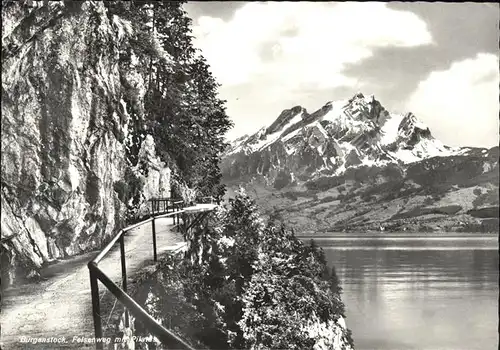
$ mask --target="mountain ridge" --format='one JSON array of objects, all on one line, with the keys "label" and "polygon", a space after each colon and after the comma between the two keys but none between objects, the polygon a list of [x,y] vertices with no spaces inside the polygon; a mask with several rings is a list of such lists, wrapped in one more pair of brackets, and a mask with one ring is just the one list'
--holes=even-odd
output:
[{"label": "mountain ridge", "polygon": [[[231,190],[240,185],[259,189],[263,195],[260,201],[263,206],[273,204],[273,210],[293,206],[299,197],[311,198],[308,209],[317,206],[314,200],[323,201],[321,206],[328,209],[345,207],[350,205],[341,201],[343,194],[336,192],[336,188],[347,184],[349,196],[368,213],[374,211],[368,207],[377,203],[383,205],[401,205],[391,202],[398,198],[403,198],[407,195],[420,198],[414,204],[419,208],[428,208],[433,203],[439,206],[460,205],[460,209],[451,214],[443,214],[449,219],[451,215],[467,215],[463,218],[464,225],[446,224],[452,230],[458,230],[470,224],[476,230],[485,230],[483,223],[469,217],[470,210],[479,210],[477,197],[489,193],[485,205],[498,206],[498,195],[494,195],[498,185],[493,183],[498,177],[498,148],[449,147],[434,137],[429,127],[423,123],[411,112],[403,114],[390,113],[373,95],[366,97],[360,92],[348,100],[327,102],[324,106],[310,114],[301,106],[285,109],[275,120],[252,135],[237,139],[228,147],[221,163],[221,167],[225,182]],[[448,204],[441,205],[438,197],[451,197],[464,189],[473,187],[478,196],[472,194],[465,205],[461,199],[448,200]],[[399,217],[394,214],[402,212],[398,209],[392,215],[382,218],[368,229],[375,229]],[[392,199],[377,191],[385,186],[395,191]],[[426,209],[424,219],[443,211]],[[369,201],[371,191],[379,197],[374,204]],[[325,193],[330,193],[331,203],[321,198]],[[415,210],[416,206],[408,205],[408,211]]]}]

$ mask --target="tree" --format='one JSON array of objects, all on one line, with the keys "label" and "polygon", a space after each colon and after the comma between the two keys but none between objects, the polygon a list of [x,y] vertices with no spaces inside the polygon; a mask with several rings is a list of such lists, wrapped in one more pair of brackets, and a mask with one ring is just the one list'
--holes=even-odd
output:
[{"label": "tree", "polygon": [[182,8],[184,2],[158,1],[137,1],[126,3],[119,1],[106,2],[110,16],[117,15],[133,23],[135,35],[131,43],[143,64],[147,83],[143,117],[135,111],[131,111],[135,131],[130,137],[128,148],[132,165],[136,164],[139,145],[147,132],[154,138],[158,155],[188,187],[197,189],[201,195],[223,196],[225,190],[220,181],[222,176],[219,167],[219,158],[226,146],[224,135],[233,126],[225,111],[225,101],[218,98],[217,91],[219,85],[211,73],[207,62],[192,44],[191,27],[191,20]]},{"label": "tree", "polygon": [[[160,289],[156,294],[169,301],[158,303],[161,310],[158,315],[173,322],[172,327],[181,334],[194,337],[193,341],[209,348],[228,349],[252,348],[256,349],[273,348],[302,349],[311,348],[320,343],[333,347],[334,340],[341,336],[348,348],[352,341],[348,332],[335,325],[339,317],[344,315],[344,306],[340,298],[337,278],[333,270],[328,269],[323,251],[313,243],[309,245],[303,244],[284,225],[272,222],[265,223],[260,217],[256,203],[241,190],[230,202],[230,206],[215,213],[209,228],[198,232],[196,244],[191,246],[192,250],[188,255],[197,254],[197,259],[181,259],[165,265],[161,268]],[[174,321],[183,309],[193,323]],[[179,304],[181,300],[188,304],[188,308],[180,308]],[[197,331],[192,331],[194,323]]]}]

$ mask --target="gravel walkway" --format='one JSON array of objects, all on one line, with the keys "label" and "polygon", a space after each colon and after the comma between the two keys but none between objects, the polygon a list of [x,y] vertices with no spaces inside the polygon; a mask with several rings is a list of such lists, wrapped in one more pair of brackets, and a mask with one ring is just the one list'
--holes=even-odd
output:
[{"label": "gravel walkway", "polygon": [[[0,343],[2,349],[23,349],[96,348],[93,344],[84,343],[82,338],[90,338],[94,337],[89,272],[87,264],[98,252],[94,252],[55,263],[43,269],[41,273],[42,281],[11,288],[3,292],[2,299],[2,308],[0,318],[1,332]],[[143,267],[153,263],[151,222],[129,232],[125,239],[127,271],[129,279]],[[174,232],[171,218],[156,219],[158,255],[179,247],[183,240],[180,233]],[[114,249],[99,263],[99,267],[116,283],[121,283],[121,270],[119,244],[116,244]],[[37,344],[23,342],[23,336],[33,342],[36,338],[65,337],[65,343],[44,342]],[[107,291],[103,284],[99,283],[99,291],[102,299]],[[103,315],[103,327],[106,323],[107,315]]]}]

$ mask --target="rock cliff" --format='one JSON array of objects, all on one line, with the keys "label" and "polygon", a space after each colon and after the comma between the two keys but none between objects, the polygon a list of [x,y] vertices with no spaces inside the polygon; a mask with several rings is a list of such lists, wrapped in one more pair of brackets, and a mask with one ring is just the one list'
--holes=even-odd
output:
[{"label": "rock cliff", "polygon": [[[152,138],[141,132],[140,122],[144,112],[145,75],[140,55],[135,52],[133,27],[127,21],[109,13],[104,2],[94,1],[7,1],[2,3],[2,119],[1,188],[2,286],[29,275],[36,275],[36,270],[46,263],[96,248],[109,238],[115,228],[123,223],[127,213],[144,205],[144,200],[154,195],[165,195],[169,193],[170,171],[155,155],[155,146]],[[139,150],[138,162],[130,159],[131,148],[134,143]]]}]

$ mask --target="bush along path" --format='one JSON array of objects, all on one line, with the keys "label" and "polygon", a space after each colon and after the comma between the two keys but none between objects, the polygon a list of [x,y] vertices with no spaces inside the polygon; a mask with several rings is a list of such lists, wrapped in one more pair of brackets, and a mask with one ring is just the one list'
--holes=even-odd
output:
[{"label": "bush along path", "polygon": [[[131,293],[135,300],[146,309],[148,313],[197,349],[312,349],[349,350],[354,348],[350,332],[346,327],[344,305],[340,297],[341,289],[334,269],[328,267],[323,251],[314,244],[304,244],[296,238],[294,232],[286,229],[275,217],[266,222],[262,219],[253,200],[242,191],[224,207],[219,207],[211,214],[208,225],[195,229],[184,258],[172,255],[161,260],[153,272],[147,272]],[[134,322],[134,336],[151,340],[151,334],[138,322]],[[160,344],[154,341],[135,343],[135,349],[161,348]]]}]

